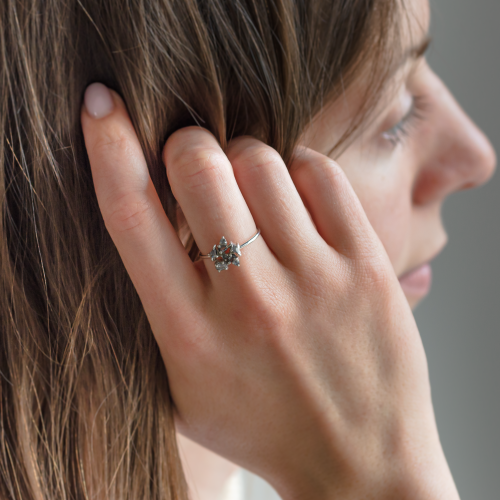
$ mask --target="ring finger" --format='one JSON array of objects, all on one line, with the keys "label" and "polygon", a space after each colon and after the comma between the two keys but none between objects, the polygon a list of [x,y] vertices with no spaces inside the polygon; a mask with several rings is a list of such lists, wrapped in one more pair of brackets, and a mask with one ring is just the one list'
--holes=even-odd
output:
[{"label": "ring finger", "polygon": [[[257,228],[251,213],[234,177],[232,166],[213,135],[207,130],[200,127],[193,126],[178,130],[168,138],[163,151],[163,157],[172,191],[181,207],[190,229],[202,254],[208,254],[224,235],[228,243],[244,243],[257,233]],[[276,261],[262,238],[258,237],[251,245],[241,250],[240,267],[237,271],[238,276],[260,273],[265,269],[269,269]],[[212,261],[207,259],[205,262],[208,273],[213,278],[219,272]],[[237,270],[230,269],[237,266],[229,264],[224,282]]]}]

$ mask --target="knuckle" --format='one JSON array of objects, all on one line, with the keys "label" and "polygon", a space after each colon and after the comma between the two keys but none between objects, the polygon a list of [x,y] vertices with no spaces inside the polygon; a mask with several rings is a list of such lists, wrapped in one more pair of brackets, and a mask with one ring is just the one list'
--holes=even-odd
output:
[{"label": "knuckle", "polygon": [[108,229],[119,233],[126,233],[135,230],[139,227],[143,227],[150,224],[152,220],[152,207],[150,201],[136,193],[128,193],[118,197],[110,203],[108,208],[103,216]]},{"label": "knuckle", "polygon": [[335,181],[340,176],[345,176],[344,172],[337,162],[325,155],[314,155],[313,159],[305,157],[305,158],[299,156],[294,162],[291,167],[290,173],[294,176],[306,176],[310,177],[312,173],[313,175],[322,176],[329,181]]},{"label": "knuckle", "polygon": [[391,286],[393,279],[393,270],[382,256],[372,256],[370,258],[361,260],[358,266],[357,273],[358,278],[365,289],[374,291],[378,294],[384,294]]},{"label": "knuckle", "polygon": [[313,171],[316,175],[320,176],[321,180],[330,184],[336,184],[344,179],[345,174],[341,167],[333,160],[325,156],[324,158],[316,162],[312,166]]},{"label": "knuckle", "polygon": [[290,313],[286,306],[286,300],[277,294],[275,289],[268,288],[262,284],[256,284],[251,288],[247,286],[243,293],[244,300],[241,301],[232,308],[232,314],[235,320],[239,323],[243,322],[246,326],[246,330],[252,332],[252,342],[267,343],[280,336],[283,332],[287,331],[287,326],[290,320]]},{"label": "knuckle", "polygon": [[255,146],[262,145],[262,141],[250,135],[241,135],[230,140],[227,145],[226,152],[228,158],[232,159],[236,157],[243,151],[247,148]]},{"label": "knuckle", "polygon": [[287,320],[277,307],[272,307],[268,306],[268,307],[260,309],[258,314],[254,320],[256,324],[256,331],[264,334],[267,340],[269,340],[274,336],[279,335],[285,328],[286,320]]},{"label": "knuckle", "polygon": [[167,171],[167,174],[172,180],[180,182],[189,189],[194,189],[206,188],[215,183],[223,176],[223,172],[227,160],[222,152],[210,148],[194,147],[185,152],[173,163]]},{"label": "knuckle", "polygon": [[275,170],[283,166],[283,160],[277,151],[268,145],[261,143],[251,143],[252,145],[243,150],[236,156],[234,158],[232,163],[235,169],[243,170],[249,173],[262,170],[271,171]]},{"label": "knuckle", "polygon": [[165,153],[168,151],[175,152],[186,148],[190,146],[188,145],[206,143],[212,141],[216,141],[215,137],[208,129],[198,126],[193,125],[180,128],[173,132],[168,138],[165,144]]},{"label": "knuckle", "polygon": [[350,277],[349,267],[345,264],[343,260],[332,255],[329,259],[325,258],[315,259],[315,262],[297,273],[298,284],[302,294],[308,298],[310,304],[321,308],[325,299],[328,295],[328,291],[336,290],[341,296],[349,291]]}]

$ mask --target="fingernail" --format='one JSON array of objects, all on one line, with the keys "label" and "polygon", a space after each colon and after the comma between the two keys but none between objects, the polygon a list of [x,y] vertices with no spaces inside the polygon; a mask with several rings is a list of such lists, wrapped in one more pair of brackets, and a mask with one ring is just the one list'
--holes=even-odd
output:
[{"label": "fingernail", "polygon": [[88,113],[95,118],[98,119],[102,118],[110,114],[114,106],[111,94],[108,88],[101,83],[93,83],[87,87],[84,98],[84,102]]}]

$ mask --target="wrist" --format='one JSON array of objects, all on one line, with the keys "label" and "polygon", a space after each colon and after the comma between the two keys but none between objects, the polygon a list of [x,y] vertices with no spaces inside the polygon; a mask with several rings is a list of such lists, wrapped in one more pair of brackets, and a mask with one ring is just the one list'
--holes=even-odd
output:
[{"label": "wrist", "polygon": [[[326,465],[322,471],[318,466],[314,472],[306,465],[301,469],[301,473],[290,474],[286,480],[273,485],[284,500],[351,500],[365,499],[370,500],[461,500],[438,438],[432,445],[424,444],[408,446],[398,445],[399,453],[390,454],[373,462],[369,467],[364,460],[354,461],[348,465],[334,466],[330,463],[328,471]],[[365,448],[363,454],[370,454]],[[329,463],[326,459],[323,464]]]},{"label": "wrist", "polygon": [[286,488],[284,493],[280,493],[284,500],[309,500],[313,498],[317,500],[358,500],[362,498],[366,500],[460,500],[455,484],[449,472],[444,473],[435,470],[426,472],[422,474],[408,475],[403,476],[399,475],[374,484],[361,478],[349,484],[334,484],[334,480],[330,485],[320,484],[310,484],[306,487],[302,486],[294,489]]},{"label": "wrist", "polygon": [[406,462],[403,473],[400,479],[395,481],[392,496],[385,497],[390,499],[411,500],[460,500],[459,494],[454,481],[440,443],[439,442],[435,449],[425,458],[420,457],[416,458],[411,458]]}]

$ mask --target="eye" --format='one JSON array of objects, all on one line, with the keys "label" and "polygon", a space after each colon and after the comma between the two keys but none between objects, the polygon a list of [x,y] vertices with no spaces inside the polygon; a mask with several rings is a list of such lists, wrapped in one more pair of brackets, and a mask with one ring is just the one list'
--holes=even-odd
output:
[{"label": "eye", "polygon": [[417,123],[425,118],[425,100],[424,96],[413,96],[411,107],[405,115],[396,125],[382,133],[382,137],[394,147],[404,142],[407,137],[411,135],[412,130]]}]

